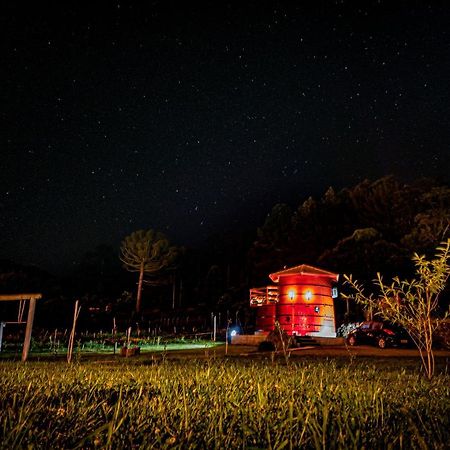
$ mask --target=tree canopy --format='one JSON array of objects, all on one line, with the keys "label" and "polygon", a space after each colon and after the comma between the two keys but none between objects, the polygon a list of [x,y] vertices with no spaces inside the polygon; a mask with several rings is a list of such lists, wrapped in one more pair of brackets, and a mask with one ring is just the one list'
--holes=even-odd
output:
[{"label": "tree canopy", "polygon": [[132,233],[124,239],[121,245],[121,254],[120,258],[123,263],[125,269],[131,272],[139,272],[139,278],[136,305],[136,312],[140,312],[142,287],[145,274],[155,275],[168,268],[174,263],[178,253],[177,247],[171,245],[168,239],[163,233],[150,229],[148,230],[139,230]]},{"label": "tree canopy", "polygon": [[319,264],[331,270],[356,273],[361,278],[370,279],[374,273],[381,270],[389,274],[412,273],[411,254],[416,251],[430,255],[438,243],[449,236],[450,212],[450,188],[425,180],[409,184],[400,183],[394,176],[387,176],[372,182],[365,180],[353,187],[336,191],[330,187],[320,199],[309,197],[294,210],[283,204],[275,205],[258,231],[258,235],[249,254],[256,282],[263,282],[270,272],[284,266],[305,263]]}]

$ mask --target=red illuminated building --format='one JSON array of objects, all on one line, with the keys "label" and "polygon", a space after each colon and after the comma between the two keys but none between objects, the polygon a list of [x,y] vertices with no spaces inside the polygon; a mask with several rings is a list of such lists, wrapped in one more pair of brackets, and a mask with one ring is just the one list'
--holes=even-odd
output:
[{"label": "red illuminated building", "polygon": [[269,275],[272,281],[278,284],[261,288],[254,288],[250,290],[250,305],[257,308],[257,317],[256,322],[257,330],[269,332],[275,329],[275,321],[279,322],[281,328],[290,335],[307,336],[335,337],[336,333],[334,309],[334,299],[337,295],[336,284],[340,275],[307,265],[299,265]]}]

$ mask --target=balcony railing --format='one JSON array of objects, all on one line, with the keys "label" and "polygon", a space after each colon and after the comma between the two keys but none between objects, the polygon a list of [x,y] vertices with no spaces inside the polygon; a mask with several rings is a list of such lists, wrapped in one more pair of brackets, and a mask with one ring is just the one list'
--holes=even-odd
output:
[{"label": "balcony railing", "polygon": [[267,287],[254,288],[250,289],[250,305],[255,307],[270,304],[274,304],[278,302],[278,286],[265,286]]}]

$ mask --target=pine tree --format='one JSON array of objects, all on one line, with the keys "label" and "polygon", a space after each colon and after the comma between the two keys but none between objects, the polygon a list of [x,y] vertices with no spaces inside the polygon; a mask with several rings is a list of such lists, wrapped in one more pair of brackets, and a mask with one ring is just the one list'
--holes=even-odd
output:
[{"label": "pine tree", "polygon": [[139,273],[136,304],[136,312],[140,312],[141,308],[141,299],[144,274],[157,274],[164,269],[170,267],[174,262],[178,252],[176,246],[171,246],[167,237],[162,233],[150,229],[146,231],[142,230],[135,231],[125,238],[121,245],[121,254],[120,258],[123,263],[126,270]]}]

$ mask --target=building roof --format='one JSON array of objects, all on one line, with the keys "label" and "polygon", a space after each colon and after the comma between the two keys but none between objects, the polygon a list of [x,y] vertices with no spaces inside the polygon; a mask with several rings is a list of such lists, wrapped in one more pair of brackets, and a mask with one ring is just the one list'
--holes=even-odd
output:
[{"label": "building roof", "polygon": [[306,275],[311,276],[331,278],[337,281],[339,276],[339,275],[334,273],[317,268],[306,264],[302,264],[294,267],[284,269],[284,270],[270,274],[269,276],[273,282],[278,282],[280,277],[284,276],[297,275]]}]

